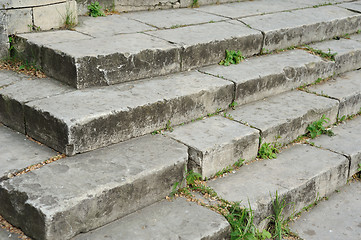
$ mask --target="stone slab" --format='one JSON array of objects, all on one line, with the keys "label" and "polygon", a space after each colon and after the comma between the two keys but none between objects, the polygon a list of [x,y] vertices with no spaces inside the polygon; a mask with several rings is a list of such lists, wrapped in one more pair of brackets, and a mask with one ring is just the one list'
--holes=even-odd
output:
[{"label": "stone slab", "polygon": [[361,181],[355,181],[342,188],[338,193],[336,193],[329,197],[327,201],[322,201],[315,207],[308,212],[303,213],[299,219],[296,222],[289,224],[292,231],[297,233],[302,239],[315,240],[340,239],[338,240],[361,239],[361,219],[359,211],[361,207]]},{"label": "stone slab", "polygon": [[[47,79],[32,79],[25,77],[20,77],[19,76],[20,80],[4,88],[0,89],[0,121],[4,124],[20,132],[25,134],[26,132],[24,109],[24,104],[31,101],[43,99],[73,91],[71,87],[54,80],[46,78]],[[33,87],[38,86],[40,87]]]},{"label": "stone slab", "polygon": [[[151,36],[139,33],[134,34],[118,35],[109,37],[89,39],[84,40],[56,43],[45,45],[37,51],[40,52],[37,59],[46,74],[79,89],[98,85],[110,85],[122,82],[162,75],[180,71],[180,60],[179,47],[175,45]],[[28,59],[30,54],[26,54]],[[26,37],[25,33],[22,37]]]},{"label": "stone slab", "polygon": [[127,14],[126,16],[130,18],[149,25],[159,28],[175,28],[187,25],[194,25],[198,24],[207,23],[211,21],[214,22],[225,20],[227,18],[217,16],[215,15],[197,11],[193,9],[172,9],[170,10],[166,10],[154,12],[148,11],[150,12],[142,12]]},{"label": "stone slab", "polygon": [[54,162],[32,172],[4,181],[0,182],[0,214],[13,225],[21,228],[24,233],[35,239],[68,239],[81,232],[85,232],[104,225],[142,208],[161,200],[170,192],[174,183],[182,181],[186,162],[188,157],[187,150],[185,146],[163,136],[148,136],[136,139],[99,150]]},{"label": "stone slab", "polygon": [[354,1],[356,2],[347,3],[343,3],[337,6],[345,8],[349,10],[355,11],[361,13],[361,1]]},{"label": "stone slab", "polygon": [[[82,90],[75,91],[25,103],[25,118],[27,134],[61,152],[65,152],[69,155],[91,150],[134,137],[146,134],[165,127],[168,121],[175,125],[215,112],[219,108],[225,109],[232,102],[233,94],[233,83],[204,74],[196,72],[188,72],[174,75],[101,88]],[[50,89],[43,89],[49,92]]]},{"label": "stone slab", "polygon": [[182,198],[178,198],[170,202],[165,200],[145,208],[108,225],[85,234],[81,234],[75,237],[74,240],[92,240],[101,239],[118,240],[127,239],[150,240],[166,239],[173,240],[180,239],[199,240],[203,239],[216,240],[224,240],[229,238],[230,232],[230,225],[224,217],[204,207],[202,207],[192,202],[188,202]]},{"label": "stone slab", "polygon": [[311,44],[310,47],[315,49],[320,50],[326,53],[337,54],[333,57],[335,58],[336,67],[335,72],[338,74],[350,71],[357,69],[361,67],[360,58],[361,60],[361,43],[353,40],[340,38],[342,39],[320,42],[315,44]]},{"label": "stone slab", "polygon": [[293,213],[314,202],[317,198],[331,194],[333,191],[347,183],[348,161],[344,156],[328,151],[305,145],[296,145],[281,152],[276,159],[259,161],[253,163],[242,167],[234,174],[208,182],[208,185],[214,189],[221,197],[229,201],[242,201],[242,204],[248,207],[248,200],[255,213],[255,222],[262,225],[261,221],[272,214],[272,203],[276,190],[281,199],[284,198],[289,205],[283,210],[286,217]]},{"label": "stone slab", "polygon": [[340,102],[338,117],[340,118],[343,116],[348,116],[359,113],[361,110],[361,70],[350,72],[340,75],[335,79],[330,80],[323,84],[313,86],[308,88],[312,92],[319,94],[326,95],[339,100]]},{"label": "stone slab", "polygon": [[231,3],[227,4],[215,5],[204,6],[200,8],[197,8],[198,11],[210,13],[230,18],[240,18],[257,15],[260,15],[284,11],[287,10],[291,10],[308,7],[310,5],[306,2],[294,1],[294,2],[287,0],[273,0],[271,5],[268,0],[254,0],[250,1]]},{"label": "stone slab", "polygon": [[32,16],[31,9],[29,8],[24,8],[26,9],[6,10],[0,10],[0,17],[3,21],[1,25],[3,25],[7,31],[6,30],[6,34],[14,34],[18,33],[29,32],[33,23],[32,22]]},{"label": "stone slab", "polygon": [[330,119],[329,125],[336,122],[339,104],[337,100],[331,99],[300,91],[292,91],[252,103],[247,104],[236,108],[236,110],[228,112],[235,120],[246,123],[261,130],[262,143],[265,142],[269,143],[277,141],[278,143],[286,144],[297,138],[298,136],[306,133],[306,129],[309,124],[321,118],[323,114]]},{"label": "stone slab", "polygon": [[24,135],[9,129],[4,126],[0,124],[0,153],[1,151],[0,160],[0,181],[8,178],[11,174],[19,171],[24,169],[29,166],[42,162],[58,154],[56,152],[44,146],[27,139]]},{"label": "stone slab", "polygon": [[236,84],[236,92],[235,101],[240,105],[255,101],[287,91],[306,83],[312,83],[319,77],[323,78],[333,75],[334,69],[334,64],[323,60],[316,56],[301,50],[296,50],[292,51],[288,51],[277,54],[266,55],[247,59],[239,64],[228,66],[213,66],[200,69],[203,72],[226,79],[230,80]]},{"label": "stone slab", "polygon": [[305,9],[279,13],[243,18],[242,21],[255,29],[261,30],[265,35],[264,48],[271,50],[287,48],[287,47],[325,40],[333,37],[356,32],[361,24],[361,17],[359,14],[334,6],[325,6],[321,7]]},{"label": "stone slab", "polygon": [[67,0],[5,0],[1,3],[0,8],[1,9],[20,8],[33,7],[45,5],[60,3],[63,3]]},{"label": "stone slab", "polygon": [[240,50],[243,56],[251,56],[261,52],[263,37],[261,33],[247,27],[243,24],[237,21],[229,21],[225,22],[211,23],[194,26],[150,32],[148,34],[176,43],[182,46],[181,56],[182,62],[182,70],[185,71],[196,67],[218,63],[225,58],[225,50]]},{"label": "stone slab", "polygon": [[0,70],[0,88],[3,88],[14,83],[23,79],[28,79],[31,78],[27,76],[22,74],[17,73],[12,71],[6,70]]},{"label": "stone slab", "polygon": [[36,27],[40,27],[41,30],[51,30],[49,29],[64,27],[68,16],[75,25],[78,21],[77,16],[76,0],[69,1],[69,0],[62,3],[37,7],[33,8],[32,15],[33,13],[33,23]]},{"label": "stone slab", "polygon": [[209,177],[213,176],[224,168],[235,163],[241,158],[247,161],[253,160],[257,156],[259,143],[259,131],[219,116],[215,116],[207,119],[198,121],[174,128],[174,131],[165,134],[182,143],[189,146],[189,156],[188,169],[201,173],[203,177]]},{"label": "stone slab", "polygon": [[78,25],[75,28],[76,31],[95,37],[103,37],[117,35],[117,34],[134,33],[152,30],[155,30],[155,28],[140,22],[130,19],[124,15],[112,15],[105,17],[96,17],[96,18],[88,16],[80,16]]},{"label": "stone slab", "polygon": [[349,157],[350,161],[350,177],[357,172],[358,166],[361,162],[361,148],[358,142],[360,138],[361,126],[361,118],[357,117],[356,119],[348,121],[344,124],[337,126],[332,129],[335,134],[336,135],[332,137],[328,137],[322,136],[314,141],[316,145],[345,155]]}]

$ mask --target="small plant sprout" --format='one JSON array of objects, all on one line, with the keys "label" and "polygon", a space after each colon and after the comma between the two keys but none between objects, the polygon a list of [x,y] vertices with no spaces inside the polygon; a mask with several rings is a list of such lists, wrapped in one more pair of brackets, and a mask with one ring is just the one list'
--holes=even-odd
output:
[{"label": "small plant sprout", "polygon": [[327,134],[328,136],[332,136],[335,134],[331,131],[333,130],[327,130],[324,124],[327,124],[330,120],[330,119],[325,117],[325,115],[323,115],[320,119],[308,125],[307,129],[311,138],[313,139],[322,134]]},{"label": "small plant sprout", "polygon": [[263,159],[273,159],[277,157],[277,153],[279,153],[279,149],[278,148],[279,146],[280,145],[275,142],[273,143],[263,143],[260,148],[257,157]]},{"label": "small plant sprout", "polygon": [[102,9],[102,5],[101,7],[98,1],[96,1],[92,3],[88,6],[89,14],[89,16],[96,17],[101,16],[105,16],[105,13],[100,9]]},{"label": "small plant sprout", "polygon": [[246,58],[242,55],[241,51],[237,51],[237,52],[233,50],[226,50],[226,55],[225,59],[220,62],[219,65],[229,66],[231,64],[237,64],[244,60]]},{"label": "small plant sprout", "polygon": [[238,104],[237,102],[233,101],[230,105],[229,103],[229,107],[233,109],[233,111]]},{"label": "small plant sprout", "polygon": [[188,185],[194,185],[196,181],[198,181],[202,179],[202,175],[199,173],[197,173],[192,170],[188,172],[186,176],[186,181]]},{"label": "small plant sprout", "polygon": [[198,8],[199,6],[198,0],[193,0],[191,6],[193,8]]},{"label": "small plant sprout", "polygon": [[165,129],[171,132],[173,131],[173,127],[171,126],[171,122],[169,119],[166,125]]},{"label": "small plant sprout", "polygon": [[274,239],[281,240],[282,240],[284,235],[288,234],[290,232],[287,225],[287,220],[285,220],[283,213],[284,208],[287,206],[285,200],[286,199],[280,199],[277,190],[276,193],[275,199],[273,202],[273,214],[271,217],[271,223],[273,224],[274,228]]}]

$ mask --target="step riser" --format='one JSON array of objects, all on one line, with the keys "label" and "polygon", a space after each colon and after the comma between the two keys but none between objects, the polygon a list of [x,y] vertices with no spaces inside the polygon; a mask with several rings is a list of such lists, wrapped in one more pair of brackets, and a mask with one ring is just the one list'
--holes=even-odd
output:
[{"label": "step riser", "polygon": [[[1,182],[0,187],[0,214],[14,225],[19,227],[28,235],[36,239],[54,240],[59,239],[69,239],[79,233],[88,231],[106,224],[142,208],[159,201],[169,194],[175,181],[181,183],[184,178],[187,158],[187,147],[161,136],[148,136],[88,154],[84,154],[71,158],[63,159],[27,174]],[[57,178],[54,182],[51,178]],[[48,181],[53,183],[43,183]],[[143,153],[149,153],[149,156]]]}]

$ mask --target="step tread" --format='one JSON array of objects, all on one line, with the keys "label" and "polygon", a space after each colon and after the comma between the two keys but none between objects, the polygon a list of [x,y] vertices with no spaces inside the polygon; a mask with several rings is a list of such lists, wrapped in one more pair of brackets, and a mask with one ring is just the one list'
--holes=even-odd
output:
[{"label": "step tread", "polygon": [[200,206],[192,202],[188,202],[182,198],[178,198],[170,202],[165,200],[138,211],[108,225],[90,232],[76,236],[73,240],[84,240],[101,239],[106,238],[111,240],[130,239],[148,240],[153,239],[180,239],[199,240],[203,239],[218,240],[228,239],[230,232],[230,225],[224,217],[206,208]]},{"label": "step tread", "polygon": [[298,211],[309,204],[313,202],[319,197],[325,196],[346,183],[348,174],[348,160],[344,156],[325,150],[320,149],[306,145],[299,144],[286,149],[279,154],[276,159],[259,161],[253,163],[249,165],[244,166],[234,174],[230,174],[223,178],[219,178],[208,182],[208,185],[214,189],[220,196],[229,201],[240,201],[247,207],[249,201],[255,213],[259,214],[260,221],[271,215],[271,210],[272,200],[276,192],[287,200],[288,203],[294,203],[290,209],[285,209],[284,214],[288,215],[294,211]]},{"label": "step tread", "polygon": [[359,239],[361,238],[359,209],[361,208],[361,181],[354,181],[341,188],[338,192],[329,197],[327,201],[323,201],[319,203],[311,210],[302,214],[300,218],[290,224],[291,231],[296,233],[303,239],[313,240],[332,239]]},{"label": "step tread", "polygon": [[328,137],[322,136],[314,141],[317,146],[321,146],[323,148],[332,150],[341,154],[347,155],[350,159],[350,176],[356,173],[359,166],[357,165],[361,163],[361,147],[356,143],[360,140],[361,124],[361,118],[358,116],[356,119],[348,121],[346,124],[343,124],[332,129],[336,136]]},{"label": "step tread", "polygon": [[56,156],[57,153],[43,145],[41,145],[28,139],[22,134],[15,132],[0,124],[0,181],[12,176],[12,174],[20,171],[34,164],[37,164],[45,161],[52,157]]},{"label": "step tread", "polygon": [[288,143],[296,139],[299,135],[303,135],[306,131],[307,126],[314,121],[320,119],[323,114],[330,119],[330,124],[336,122],[337,113],[339,104],[337,100],[331,99],[300,91],[291,91],[275,96],[241,106],[235,110],[229,112],[230,116],[236,120],[250,125],[261,130],[262,142],[266,142],[270,143],[276,141],[280,143]]},{"label": "step tread", "polygon": [[123,216],[162,199],[170,192],[174,183],[183,179],[184,169],[188,156],[186,146],[159,135],[157,136],[146,136],[87,153],[59,160],[27,174],[0,182],[0,210],[4,218],[13,224],[19,227],[32,237],[42,239],[67,239],[81,232],[90,230],[115,220]]}]

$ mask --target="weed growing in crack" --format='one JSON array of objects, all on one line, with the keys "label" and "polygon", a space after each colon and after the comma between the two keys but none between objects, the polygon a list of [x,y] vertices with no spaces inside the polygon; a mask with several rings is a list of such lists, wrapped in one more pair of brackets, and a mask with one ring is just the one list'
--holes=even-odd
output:
[{"label": "weed growing in crack", "polygon": [[276,143],[278,142],[274,142],[272,143],[263,143],[260,147],[257,157],[263,159],[273,159],[277,157],[277,153],[279,153],[279,150],[280,144]]},{"label": "weed growing in crack", "polygon": [[227,173],[229,173],[241,167],[242,166],[243,166],[245,160],[241,158],[239,160],[232,165],[230,165],[217,172],[215,175],[215,177],[220,177]]},{"label": "weed growing in crack", "polygon": [[220,62],[219,65],[229,66],[231,64],[237,64],[244,60],[246,58],[242,55],[241,51],[227,50],[226,51],[226,55],[225,59]]},{"label": "weed growing in crack", "polygon": [[198,8],[199,6],[198,0],[193,0],[191,6],[193,8]]},{"label": "weed growing in crack", "polygon": [[233,108],[231,109],[235,110],[235,107],[239,104],[235,101],[233,101],[230,105],[229,103],[229,108]]},{"label": "weed growing in crack", "polygon": [[335,56],[338,54],[336,53],[331,53],[331,49],[328,49],[328,52],[323,52],[322,50],[316,49],[313,48],[307,45],[304,46],[306,50],[325,59],[333,61],[335,61]]},{"label": "weed growing in crack", "polygon": [[280,199],[277,190],[276,192],[275,199],[273,202],[273,214],[271,217],[271,224],[273,225],[274,235],[274,239],[281,240],[283,239],[283,236],[288,235],[289,231],[287,221],[284,217],[283,212],[284,208],[287,206],[285,200],[286,199]]},{"label": "weed growing in crack", "polygon": [[89,14],[89,16],[96,17],[101,16],[105,16],[105,13],[100,9],[102,9],[102,5],[101,7],[98,1],[96,1],[92,3],[88,6]]},{"label": "weed growing in crack", "polygon": [[334,134],[332,130],[326,129],[326,127],[324,125],[328,123],[330,120],[330,119],[325,117],[325,115],[323,115],[320,119],[308,125],[307,130],[309,134],[309,136],[313,139],[320,135],[325,134],[329,136],[333,136]]}]

